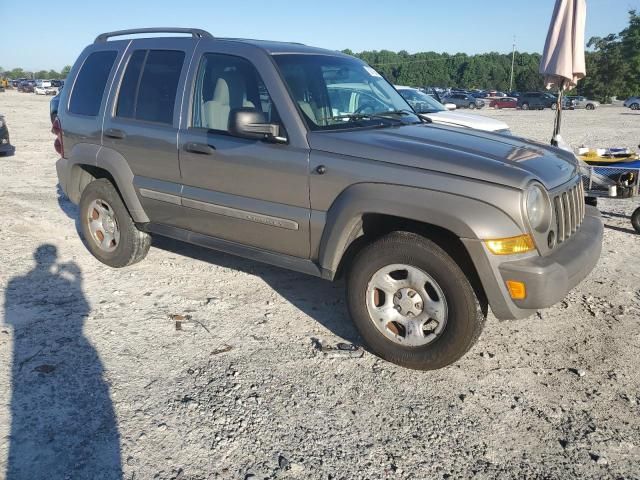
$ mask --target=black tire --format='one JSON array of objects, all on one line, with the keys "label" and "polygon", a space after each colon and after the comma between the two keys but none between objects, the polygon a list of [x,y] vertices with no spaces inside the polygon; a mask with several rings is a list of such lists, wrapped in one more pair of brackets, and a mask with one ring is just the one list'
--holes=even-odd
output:
[{"label": "black tire", "polygon": [[640,233],[640,207],[637,207],[632,214],[631,218],[631,222],[633,227],[637,233]]},{"label": "black tire", "polygon": [[524,102],[521,107],[522,110],[529,110],[529,104],[525,102]]},{"label": "black tire", "polygon": [[557,107],[557,103],[552,103],[550,107],[553,110],[557,110],[558,106]]},{"label": "black tire", "polygon": [[[87,185],[82,194],[80,202],[80,224],[85,244],[91,254],[104,264],[115,268],[119,268],[131,265],[140,261],[147,255],[151,242],[150,235],[137,229],[115,186],[108,179],[98,179]],[[89,228],[89,208],[95,200],[105,201],[111,208],[120,236],[114,251],[106,251],[100,248]]]},{"label": "black tire", "polygon": [[474,110],[472,109],[476,109],[476,104],[474,103],[470,103],[468,106],[468,108]]},{"label": "black tire", "polygon": [[[406,232],[393,232],[363,248],[354,259],[349,269],[347,281],[347,303],[352,320],[372,352],[384,359],[404,367],[421,370],[437,369],[451,364],[459,359],[475,344],[483,329],[486,319],[481,305],[468,279],[454,260],[441,248],[433,242],[417,234]],[[430,343],[421,346],[411,347],[402,345],[386,337],[373,323],[366,306],[366,293],[370,280],[374,274],[384,267],[396,263],[414,266],[428,273],[438,284],[444,294],[448,310],[446,325],[440,336]]]},{"label": "black tire", "polygon": [[592,206],[597,207],[597,197],[592,197],[588,196],[586,197],[585,198],[585,204]]},{"label": "black tire", "polygon": [[592,104],[587,104],[586,106],[586,110],[595,110],[595,106]]},{"label": "black tire", "polygon": [[638,103],[634,103],[630,106],[631,110],[640,110],[640,104]]}]

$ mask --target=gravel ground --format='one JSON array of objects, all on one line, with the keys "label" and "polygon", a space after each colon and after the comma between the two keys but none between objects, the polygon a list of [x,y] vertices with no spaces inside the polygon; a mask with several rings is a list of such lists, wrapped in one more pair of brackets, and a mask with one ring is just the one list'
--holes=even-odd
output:
[{"label": "gravel ground", "polygon": [[[146,261],[121,271],[102,266],[85,250],[75,230],[76,207],[58,195],[47,98],[8,91],[0,94],[0,110],[7,118],[17,154],[0,161],[0,287],[5,301],[0,304],[0,477],[10,478],[129,479],[281,478],[304,479],[407,478],[640,478],[640,305],[639,238],[631,228],[629,219],[634,201],[603,201],[600,205],[606,225],[603,255],[595,271],[560,304],[523,321],[499,322],[491,315],[478,344],[456,365],[434,372],[410,371],[382,361],[370,354],[326,354],[315,349],[317,339],[328,345],[360,341],[347,316],[341,285],[169,241],[156,241]],[[637,146],[640,116],[622,108],[606,107],[593,112],[565,112],[564,137],[573,144]],[[487,111],[479,113],[506,120],[515,133],[546,141],[552,128],[552,112]],[[192,316],[177,328],[175,314]]]}]

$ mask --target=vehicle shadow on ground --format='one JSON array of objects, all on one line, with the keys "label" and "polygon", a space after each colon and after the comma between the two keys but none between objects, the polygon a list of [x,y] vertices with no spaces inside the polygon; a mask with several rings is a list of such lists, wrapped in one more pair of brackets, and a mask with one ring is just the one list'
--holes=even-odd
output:
[{"label": "vehicle shadow on ground", "polygon": [[61,211],[69,218],[74,220],[77,232],[80,233],[79,212],[79,207],[71,202],[64,192],[60,184],[57,184],[56,188],[56,192],[57,196],[56,198]]},{"label": "vehicle shadow on ground", "polygon": [[258,276],[280,295],[300,310],[324,326],[336,335],[351,343],[362,344],[362,341],[355,327],[349,318],[344,299],[344,281],[330,282],[322,279],[234,256],[163,237],[154,237],[152,245],[157,248],[227,268]]},{"label": "vehicle shadow on ground", "polygon": [[636,235],[638,235],[638,232],[631,228],[627,228],[604,224],[604,227],[607,229],[629,234]]},{"label": "vehicle shadow on ground", "polygon": [[630,219],[632,217],[629,215],[612,212],[602,211],[600,212],[603,216],[608,217],[613,217],[626,219]]},{"label": "vehicle shadow on ground", "polygon": [[13,330],[13,347],[11,373],[11,426],[6,480],[53,478],[94,479],[121,479],[122,475],[118,426],[107,382],[103,379],[104,368],[97,352],[83,333],[84,321],[90,313],[90,307],[83,293],[81,271],[75,262],[59,263],[55,245],[43,244],[34,251],[35,267],[24,275],[11,278],[5,291],[4,322]]}]

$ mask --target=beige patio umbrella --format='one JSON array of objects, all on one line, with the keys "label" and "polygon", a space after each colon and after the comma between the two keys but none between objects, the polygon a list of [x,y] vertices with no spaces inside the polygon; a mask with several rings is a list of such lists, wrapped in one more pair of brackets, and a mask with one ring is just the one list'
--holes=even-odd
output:
[{"label": "beige patio umbrella", "polygon": [[555,143],[560,131],[562,104],[562,96],[564,91],[576,86],[577,82],[586,76],[585,59],[585,44],[586,0],[556,0],[555,6],[546,40],[539,71],[544,77],[545,85],[547,89],[555,88],[559,91],[552,143]]}]

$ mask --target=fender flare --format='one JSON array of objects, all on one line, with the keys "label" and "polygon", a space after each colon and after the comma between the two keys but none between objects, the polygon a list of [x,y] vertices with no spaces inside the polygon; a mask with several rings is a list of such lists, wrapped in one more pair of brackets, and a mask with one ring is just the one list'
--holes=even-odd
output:
[{"label": "fender flare", "polygon": [[473,239],[504,238],[522,234],[522,230],[515,221],[498,208],[481,200],[439,191],[388,184],[360,183],[348,187],[335,200],[326,215],[326,220],[320,243],[318,261],[326,276],[333,277],[347,248],[360,234],[363,216],[367,214],[381,214],[402,218],[436,226],[450,232],[459,238]]},{"label": "fender flare", "polygon": [[75,145],[67,160],[68,164],[68,178],[66,183],[65,190],[71,201],[78,204],[82,191],[88,182],[87,175],[82,167],[87,166],[97,167],[108,172],[113,178],[124,202],[134,221],[138,223],[148,223],[149,219],[136,193],[133,182],[134,175],[125,158],[115,150],[97,145],[81,143]]}]

